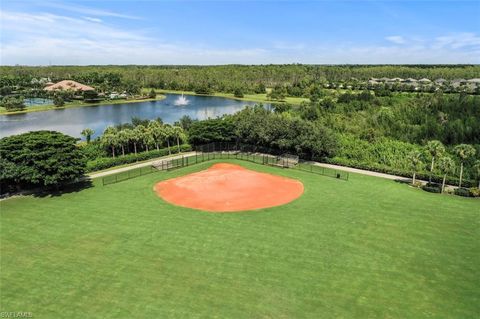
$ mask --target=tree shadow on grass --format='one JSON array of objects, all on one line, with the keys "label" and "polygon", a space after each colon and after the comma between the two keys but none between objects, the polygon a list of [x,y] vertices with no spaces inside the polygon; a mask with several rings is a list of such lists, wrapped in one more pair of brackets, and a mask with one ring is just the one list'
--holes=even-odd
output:
[{"label": "tree shadow on grass", "polygon": [[58,188],[52,188],[39,190],[33,193],[32,195],[39,198],[52,197],[59,197],[65,194],[76,193],[92,187],[93,187],[93,182],[89,179],[85,179],[80,181],[73,183],[63,185]]},{"label": "tree shadow on grass", "polygon": [[412,179],[410,178],[401,178],[399,179],[398,179],[393,180],[397,183],[406,184],[410,184],[412,183]]}]

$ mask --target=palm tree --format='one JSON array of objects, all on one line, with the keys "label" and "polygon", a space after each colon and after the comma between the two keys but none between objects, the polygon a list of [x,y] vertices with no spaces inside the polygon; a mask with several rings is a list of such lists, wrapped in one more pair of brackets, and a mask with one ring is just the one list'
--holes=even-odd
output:
[{"label": "palm tree", "polygon": [[142,125],[138,125],[135,129],[139,135],[139,141],[143,143],[144,149],[147,151],[145,152],[149,152],[149,145],[153,143],[154,141],[151,130],[146,127]]},{"label": "palm tree", "polygon": [[437,140],[432,140],[427,143],[426,148],[429,153],[432,157],[431,163],[430,170],[429,182],[431,182],[432,174],[433,174],[435,158],[437,158],[440,156],[444,153],[445,153],[445,148],[441,142]]},{"label": "palm tree", "polygon": [[415,185],[416,179],[416,174],[418,170],[422,169],[424,164],[422,160],[422,153],[418,151],[414,151],[409,154],[409,158],[412,170],[413,170],[413,174],[412,185]]},{"label": "palm tree", "polygon": [[480,188],[480,160],[476,160],[473,166],[473,168],[474,172],[478,180],[479,184],[478,185],[479,190]]},{"label": "palm tree", "polygon": [[89,143],[90,143],[91,138],[92,134],[93,136],[95,132],[94,130],[89,128],[84,128],[86,129],[82,130],[81,135],[85,137],[88,144]]},{"label": "palm tree", "polygon": [[137,145],[142,139],[143,130],[139,127],[140,125],[134,128],[131,133],[131,141],[133,142],[134,146],[134,152],[136,156],[137,154]]},{"label": "palm tree", "polygon": [[162,131],[162,125],[157,121],[153,120],[148,123],[148,127],[147,127],[150,131],[152,135],[157,151],[159,150],[159,141],[163,140],[162,139],[163,134]]},{"label": "palm tree", "polygon": [[143,141],[146,148],[146,151],[149,152],[149,145],[153,144],[155,142],[152,131],[148,128],[145,128],[144,132],[143,133]]},{"label": "palm tree", "polygon": [[173,134],[173,130],[171,126],[169,124],[166,124],[164,125],[163,126],[162,134],[163,132],[163,139],[167,142],[168,152],[169,150],[169,155],[171,154],[170,143],[170,138],[171,138]]},{"label": "palm tree", "polygon": [[117,140],[121,147],[122,151],[122,155],[125,156],[125,144],[127,144],[128,146],[129,141],[129,137],[128,132],[124,131],[126,130],[122,130],[117,133]]},{"label": "palm tree", "polygon": [[172,136],[176,138],[177,146],[179,154],[180,152],[180,140],[184,141],[186,138],[186,136],[183,129],[179,126],[173,126],[172,129]]},{"label": "palm tree", "polygon": [[460,170],[459,187],[461,187],[463,174],[463,165],[465,161],[469,158],[474,156],[476,152],[475,148],[473,146],[466,144],[460,144],[455,147],[454,150],[457,155],[460,159]]},{"label": "palm tree", "polygon": [[105,130],[101,138],[101,141],[104,146],[109,147],[112,149],[112,157],[115,158],[115,147],[118,143],[117,131],[114,127],[110,126],[105,129]]},{"label": "palm tree", "polygon": [[443,178],[441,192],[443,193],[444,191],[446,178],[447,174],[452,173],[454,169],[455,165],[454,161],[449,157],[447,156],[440,158],[438,165],[439,164],[440,169],[443,174]]}]

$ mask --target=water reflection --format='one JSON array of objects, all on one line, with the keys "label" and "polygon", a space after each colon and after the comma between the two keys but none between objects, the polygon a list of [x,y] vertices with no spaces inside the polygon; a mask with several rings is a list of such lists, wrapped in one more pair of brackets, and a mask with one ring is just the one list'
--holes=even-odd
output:
[{"label": "water reflection", "polygon": [[218,97],[188,96],[189,105],[176,106],[175,102],[179,96],[175,94],[168,94],[166,99],[160,101],[122,104],[83,107],[22,114],[0,116],[0,137],[12,135],[34,130],[56,130],[80,138],[80,132],[87,127],[91,128],[96,132],[95,136],[102,133],[106,126],[129,122],[133,116],[144,119],[153,119],[160,117],[167,123],[172,123],[185,115],[198,119],[214,118],[226,114],[233,114],[248,105],[254,105],[255,102],[240,101]]}]

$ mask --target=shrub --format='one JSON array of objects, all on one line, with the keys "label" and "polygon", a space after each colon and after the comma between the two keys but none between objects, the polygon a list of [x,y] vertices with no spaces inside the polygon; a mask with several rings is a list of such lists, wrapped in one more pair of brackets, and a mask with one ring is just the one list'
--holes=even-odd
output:
[{"label": "shrub", "polygon": [[[112,157],[104,157],[93,160],[87,162],[87,172],[91,172],[101,170],[120,165],[123,165],[151,159],[168,155],[168,148],[164,148],[159,150],[154,150],[147,152],[138,153],[137,155],[133,154],[129,154],[124,156]],[[183,152],[190,151],[192,146],[185,144],[180,146],[180,150]],[[177,147],[172,147],[171,150],[172,154],[178,153]]]},{"label": "shrub", "polygon": [[64,106],[65,103],[63,98],[58,96],[54,98],[53,102],[56,107],[60,107]]},{"label": "shrub", "polygon": [[157,95],[154,89],[152,88],[149,93],[148,96],[150,98],[156,98],[156,94]]},{"label": "shrub", "polygon": [[472,187],[471,189],[470,187],[470,195],[473,197],[480,197],[480,188],[476,187]]},{"label": "shrub", "polygon": [[0,106],[4,107],[7,111],[14,111],[21,110],[25,109],[24,99],[25,98],[21,97],[8,96],[3,98],[0,102]]},{"label": "shrub", "polygon": [[441,185],[440,185],[433,183],[427,183],[426,185],[422,186],[422,189],[428,192],[435,193],[441,193]]},{"label": "shrub", "polygon": [[238,89],[235,89],[234,93],[234,97],[241,98],[245,97],[244,96],[243,92],[240,88],[236,88]]},{"label": "shrub", "polygon": [[[394,175],[411,178],[412,174],[410,170],[398,169],[392,168],[388,166],[376,163],[369,163],[338,157],[331,158],[327,158],[323,159],[326,163],[345,166],[377,172]],[[422,180],[429,180],[429,172],[424,171],[417,173],[417,179]],[[446,184],[453,185],[458,185],[459,178],[455,177],[447,177]],[[432,175],[432,181],[434,182],[441,183],[444,177],[440,175]],[[472,180],[463,180],[461,183],[467,187],[477,184]],[[340,150],[342,149],[340,146]]]},{"label": "shrub", "polygon": [[460,196],[466,197],[470,197],[470,189],[462,187],[461,188],[457,188],[454,190],[454,194]]},{"label": "shrub", "polygon": [[422,186],[422,182],[417,181],[413,184],[414,183],[410,184],[412,187],[421,188]]}]

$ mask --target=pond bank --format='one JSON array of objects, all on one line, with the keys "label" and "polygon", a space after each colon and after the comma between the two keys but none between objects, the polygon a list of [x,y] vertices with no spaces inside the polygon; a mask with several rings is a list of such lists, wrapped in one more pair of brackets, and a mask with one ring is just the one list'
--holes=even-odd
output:
[{"label": "pond bank", "polygon": [[18,111],[13,111],[9,112],[2,107],[0,107],[0,115],[11,115],[28,113],[35,112],[39,112],[53,110],[60,110],[72,108],[93,106],[97,106],[117,104],[140,103],[142,102],[157,101],[165,99],[167,97],[164,95],[157,95],[157,98],[139,99],[134,99],[128,100],[124,99],[114,100],[105,100],[101,102],[97,103],[74,102],[68,103],[61,107],[56,107],[55,105],[51,104],[44,105],[31,107],[27,107],[26,109]]}]

